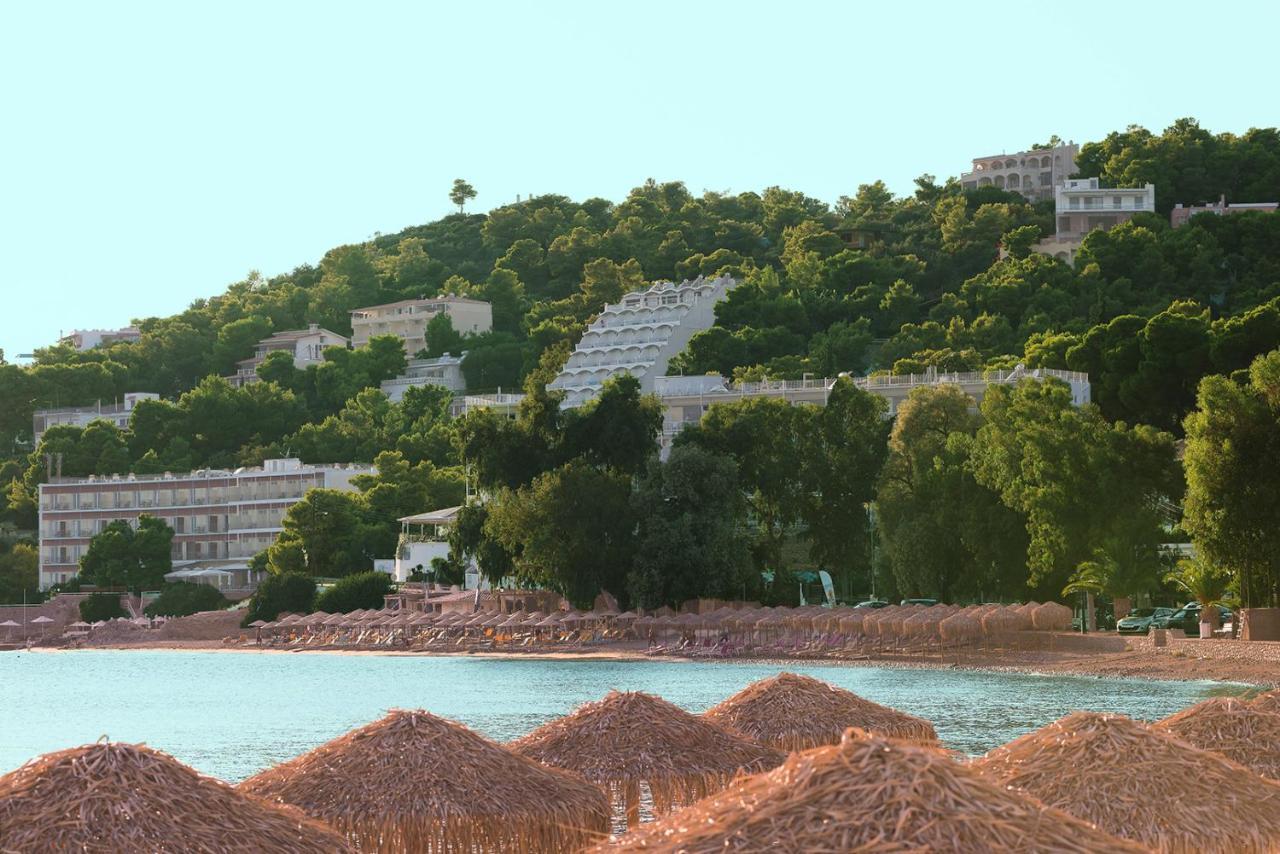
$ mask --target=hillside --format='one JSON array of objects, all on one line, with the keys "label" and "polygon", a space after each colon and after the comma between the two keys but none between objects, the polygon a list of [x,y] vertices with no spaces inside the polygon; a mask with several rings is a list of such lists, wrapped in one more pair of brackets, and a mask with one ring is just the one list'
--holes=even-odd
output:
[{"label": "hillside", "polygon": [[[1243,371],[1255,357],[1280,346],[1280,215],[1200,216],[1183,228],[1171,229],[1166,213],[1176,203],[1268,201],[1280,196],[1280,133],[1272,128],[1216,135],[1185,119],[1158,135],[1134,127],[1081,147],[1080,174],[1123,186],[1157,183],[1157,210],[1085,239],[1074,267],[1028,249],[1054,229],[1053,206],[990,187],[972,190],[924,174],[910,197],[896,197],[876,181],[831,204],[785,189],[694,196],[682,183],[644,183],[619,202],[545,195],[476,215],[463,213],[328,251],[319,262],[267,280],[256,273],[174,316],[138,319],[141,340],[79,352],[66,346],[39,350],[32,366],[0,364],[0,483],[10,484],[0,513],[23,528],[32,525],[34,489],[44,476],[43,454],[62,453],[64,475],[245,466],[285,452],[318,462],[379,461],[386,471],[380,519],[459,499],[461,488],[457,436],[445,392],[422,391],[392,405],[375,388],[414,356],[390,338],[358,351],[329,351],[324,364],[299,371],[285,361],[270,361],[259,374],[268,381],[235,390],[222,381],[265,335],[314,323],[347,335],[351,309],[412,297],[452,294],[489,301],[493,308],[493,332],[432,347],[469,353],[462,367],[470,390],[510,389],[551,376],[600,306],[649,281],[730,273],[743,283],[717,309],[717,326],[696,336],[670,369],[743,378],[821,376],[876,371],[967,370],[1024,365],[1088,371],[1103,418],[1180,433],[1202,376]],[[166,399],[141,403],[129,429],[56,427],[33,449],[30,444],[33,409],[106,401],[130,391],[153,391]]]}]

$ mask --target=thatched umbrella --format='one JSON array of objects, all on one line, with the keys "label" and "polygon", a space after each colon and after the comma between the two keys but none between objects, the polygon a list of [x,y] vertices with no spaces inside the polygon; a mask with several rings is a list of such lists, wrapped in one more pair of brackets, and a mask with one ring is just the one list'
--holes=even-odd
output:
[{"label": "thatched umbrella", "polygon": [[1221,754],[1272,780],[1280,780],[1280,714],[1259,708],[1250,703],[1236,699],[1219,697],[1207,700],[1160,721],[1156,726],[1199,748]]},{"label": "thatched umbrella", "polygon": [[1070,629],[1074,614],[1071,608],[1054,602],[1050,602],[1041,605],[1032,610],[1031,617],[1034,628],[1039,630],[1064,631]]},{"label": "thatched umbrella", "polygon": [[739,732],[757,742],[786,751],[793,751],[839,743],[845,730],[852,726],[887,736],[925,743],[936,743],[937,737],[933,727],[928,721],[867,700],[851,692],[811,677],[785,672],[751,685],[704,713],[706,719]]},{"label": "thatched umbrella", "polygon": [[599,789],[575,776],[539,765],[456,723],[421,711],[396,710],[381,719],[243,781],[240,790],[295,806],[335,827],[363,852],[556,851],[576,850],[609,831],[609,805]]},{"label": "thatched umbrella", "polygon": [[975,761],[975,767],[996,781],[1029,794],[1112,833],[1164,851],[1218,851],[1223,850],[1272,851],[1280,849],[1280,786],[1217,754],[1201,750],[1163,731],[1120,715],[1078,711],[992,751]]},{"label": "thatched umbrella", "polygon": [[611,691],[604,699],[581,706],[568,716],[549,722],[510,744],[520,754],[577,773],[607,789],[614,803],[624,805],[630,826],[639,822],[640,785],[648,787],[656,813],[664,813],[721,789],[736,773],[771,768],[783,760],[781,752],[759,745],[690,713],[658,697],[643,693]]},{"label": "thatched umbrella", "polygon": [[779,769],[739,779],[726,790],[677,813],[624,836],[616,846],[595,851],[650,851],[665,854],[722,854],[726,852],[896,852],[919,851],[986,852],[1139,852],[1147,849],[1109,836],[1080,820],[990,782],[937,748],[911,744],[853,729],[837,744],[792,754]]},{"label": "thatched umbrella", "polygon": [[142,745],[100,743],[45,754],[0,778],[0,850],[7,852],[73,851],[106,854],[122,851],[176,852],[219,851],[297,852],[302,851],[345,852],[352,850],[336,832],[294,809],[279,806],[240,792],[225,783],[203,775],[170,756]]},{"label": "thatched umbrella", "polygon": [[1280,690],[1274,690],[1265,693],[1255,698],[1252,703],[1253,707],[1258,709],[1280,713]]}]

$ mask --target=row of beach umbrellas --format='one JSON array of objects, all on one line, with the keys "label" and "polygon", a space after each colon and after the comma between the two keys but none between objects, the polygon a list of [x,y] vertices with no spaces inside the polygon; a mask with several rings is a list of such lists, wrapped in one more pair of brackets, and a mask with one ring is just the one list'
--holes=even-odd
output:
[{"label": "row of beach umbrellas", "polygon": [[892,642],[908,641],[964,643],[1031,630],[1061,631],[1070,627],[1072,610],[1057,603],[1028,603],[1020,605],[936,606],[908,605],[876,609],[814,606],[743,609],[723,608],[706,613],[674,613],[665,608],[652,615],[610,611],[518,612],[507,614],[488,612],[460,613],[406,612],[392,609],[362,610],[344,614],[316,613],[288,616],[276,621],[256,621],[251,626],[269,632],[317,633],[334,630],[424,630],[428,629],[527,632],[570,630],[582,627],[609,627],[650,638],[711,632],[729,637],[757,639],[779,638],[852,637]]},{"label": "row of beach umbrellas", "polygon": [[[782,674],[751,686],[699,716],[649,694],[614,692],[505,745],[424,711],[398,711],[232,786],[198,774],[167,755],[142,746],[102,743],[43,756],[0,778],[0,827],[7,850],[229,850],[250,839],[256,851],[557,852],[586,849],[673,852],[853,850],[1010,851],[1264,851],[1280,849],[1280,694],[1249,702],[1218,697],[1152,725],[1105,713],[1076,712],[972,761],[940,748],[928,723],[809,677]],[[621,815],[632,831],[608,841]],[[643,802],[653,819],[641,824]]]}]

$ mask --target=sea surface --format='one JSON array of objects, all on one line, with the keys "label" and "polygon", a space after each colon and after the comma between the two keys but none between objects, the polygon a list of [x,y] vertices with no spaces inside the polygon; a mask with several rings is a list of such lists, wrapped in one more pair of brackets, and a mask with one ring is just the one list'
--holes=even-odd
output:
[{"label": "sea surface", "polygon": [[391,708],[422,708],[461,722],[498,740],[509,740],[614,688],[652,692],[698,713],[754,681],[785,669],[809,674],[932,721],[947,747],[976,755],[1077,709],[1117,711],[1146,721],[1161,718],[1209,696],[1246,690],[1210,682],[1166,682],[938,670],[716,662],[501,659],[497,658],[149,651],[0,652],[0,774],[40,754],[103,739],[148,743],[213,776],[234,782],[378,718]]}]

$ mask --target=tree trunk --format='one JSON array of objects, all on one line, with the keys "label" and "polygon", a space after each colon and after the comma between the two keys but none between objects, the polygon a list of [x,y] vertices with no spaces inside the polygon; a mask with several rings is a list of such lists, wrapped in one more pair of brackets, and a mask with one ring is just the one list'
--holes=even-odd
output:
[{"label": "tree trunk", "polygon": [[1123,597],[1117,596],[1114,600],[1114,615],[1116,620],[1121,619],[1129,614],[1132,606],[1132,600],[1128,597]]},{"label": "tree trunk", "polygon": [[1091,592],[1086,592],[1086,619],[1085,623],[1087,632],[1097,632],[1096,610],[1094,594]]}]

